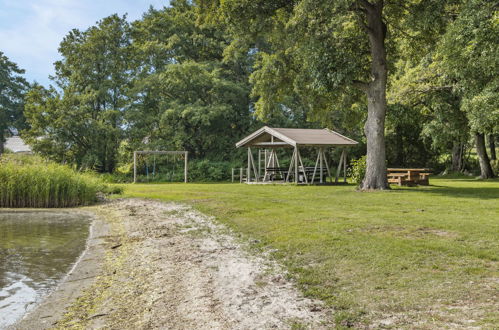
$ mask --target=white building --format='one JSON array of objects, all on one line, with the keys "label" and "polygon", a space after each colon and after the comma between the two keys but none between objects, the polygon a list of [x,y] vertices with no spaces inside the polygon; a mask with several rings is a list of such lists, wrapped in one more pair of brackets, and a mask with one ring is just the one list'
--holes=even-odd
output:
[{"label": "white building", "polygon": [[15,153],[32,153],[32,151],[30,147],[24,143],[24,141],[18,136],[14,136],[6,139],[6,141],[4,145],[4,148],[9,150]]}]

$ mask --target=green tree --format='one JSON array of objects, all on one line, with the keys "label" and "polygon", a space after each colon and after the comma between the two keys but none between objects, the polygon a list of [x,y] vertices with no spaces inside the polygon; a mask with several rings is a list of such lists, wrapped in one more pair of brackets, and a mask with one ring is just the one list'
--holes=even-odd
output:
[{"label": "green tree", "polygon": [[0,52],[0,154],[2,154],[5,141],[5,138],[9,128],[21,129],[24,125],[23,111],[24,101],[24,95],[28,87],[28,84],[22,75],[25,71],[18,67],[16,63],[12,62],[5,56],[3,52]]},{"label": "green tree", "polygon": [[132,40],[134,76],[130,93],[131,100],[126,112],[127,131],[130,150],[141,148],[176,149],[189,150],[194,157],[207,157],[211,159],[222,159],[228,157],[233,149],[236,141],[247,132],[252,122],[249,104],[248,72],[244,61],[222,62],[224,49],[228,46],[228,35],[218,26],[198,23],[197,7],[187,1],[172,1],[170,7],[159,10],[150,9],[141,19],[132,24]]},{"label": "green tree", "polygon": [[24,133],[31,141],[35,149],[58,159],[74,163],[81,167],[89,167],[100,171],[113,172],[117,162],[117,150],[123,135],[123,112],[128,101],[126,96],[130,78],[129,59],[129,26],[125,18],[113,15],[100,20],[96,25],[84,31],[72,30],[61,43],[59,49],[62,59],[55,64],[56,72],[54,79],[61,92],[59,93],[52,89],[48,91],[38,87],[33,90],[28,100],[29,109],[27,119],[31,128]]},{"label": "green tree", "polygon": [[248,44],[247,49],[261,54],[253,75],[254,95],[259,98],[256,104],[257,111],[264,113],[276,108],[276,103],[280,103],[283,95],[289,95],[290,88],[302,95],[302,103],[321,112],[329,112],[333,109],[366,109],[367,117],[364,128],[367,139],[367,162],[366,175],[361,185],[362,189],[388,189],[386,177],[385,121],[387,106],[386,95],[389,69],[398,55],[397,41],[413,31],[413,37],[425,40],[425,30],[433,28],[431,24],[445,8],[445,1],[410,1],[356,0],[334,1],[305,0],[293,1],[235,0],[201,0],[201,5],[208,18],[217,19],[216,12],[230,26],[233,34],[238,36],[232,46]]},{"label": "green tree", "polygon": [[479,160],[482,178],[490,178],[494,176],[486,150],[485,135],[496,133],[499,129],[499,56],[497,56],[497,46],[499,42],[499,8],[497,2],[482,0],[466,0],[463,4],[458,16],[449,26],[438,46],[436,58],[441,75],[447,76],[453,83],[453,87],[461,98],[461,108],[466,113],[471,129],[474,134],[476,149]]},{"label": "green tree", "polygon": [[[421,57],[414,65],[408,58],[397,64],[401,66],[398,71],[398,75],[393,79],[389,91],[388,98],[391,103],[404,105],[407,111],[396,116],[395,120],[399,121],[405,119],[407,123],[412,121],[413,125],[418,127],[417,132],[421,139],[431,141],[432,150],[439,154],[451,154],[450,170],[455,171],[464,170],[463,158],[467,142],[469,138],[469,123],[465,113],[460,107],[461,98],[452,87],[451,83],[448,78],[439,74],[434,59],[435,48],[433,47],[424,52]],[[414,129],[406,128],[405,133],[414,134]],[[394,116],[390,113],[389,118]],[[405,132],[398,132],[403,135]]]}]

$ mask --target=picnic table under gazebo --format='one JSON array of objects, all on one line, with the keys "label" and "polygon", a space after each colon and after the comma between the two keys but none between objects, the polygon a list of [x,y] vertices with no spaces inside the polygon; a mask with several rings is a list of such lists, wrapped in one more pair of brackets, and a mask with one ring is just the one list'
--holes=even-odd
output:
[{"label": "picnic table under gazebo", "polygon": [[[248,156],[245,182],[250,183],[265,183],[290,182],[310,184],[319,183],[325,183],[328,176],[332,181],[331,170],[326,155],[326,151],[337,146],[342,149],[334,181],[338,183],[338,177],[342,170],[345,183],[346,182],[347,148],[359,143],[338,133],[328,129],[273,128],[265,126],[236,143],[236,147],[248,147]],[[300,150],[304,148],[314,148],[318,151],[315,166],[304,166]],[[281,166],[275,149],[293,149],[289,166]],[[258,154],[258,166],[256,166],[252,148],[264,150],[264,172],[262,176],[260,170],[261,161],[260,150]]]}]

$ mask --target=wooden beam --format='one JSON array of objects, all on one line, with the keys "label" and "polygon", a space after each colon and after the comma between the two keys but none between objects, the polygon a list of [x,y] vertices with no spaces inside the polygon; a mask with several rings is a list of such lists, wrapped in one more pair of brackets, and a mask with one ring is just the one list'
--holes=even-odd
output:
[{"label": "wooden beam", "polygon": [[[265,173],[264,175],[263,182],[267,182],[266,181],[267,176],[268,174],[270,178],[270,175],[267,170],[267,168],[272,167],[270,166],[272,157],[274,151],[272,150],[271,150],[267,161],[266,159],[265,168]],[[267,159],[267,155],[266,158]]]},{"label": "wooden beam", "polygon": [[319,149],[320,161],[320,183],[323,183],[323,149],[321,148]]},{"label": "wooden beam", "polygon": [[254,172],[255,177],[255,181],[258,182],[259,180],[258,174],[257,171],[254,160],[253,155],[251,151],[251,148],[248,148],[249,152],[250,159],[252,166],[252,168]]},{"label": "wooden beam", "polygon": [[297,185],[298,181],[298,149],[296,145],[295,148],[295,154],[294,163],[295,169],[294,167],[295,175],[295,182]]},{"label": "wooden beam", "polygon": [[133,182],[136,183],[137,175],[137,168],[136,170],[137,162],[137,152],[135,151],[133,155],[134,170],[133,173],[134,177]]},{"label": "wooden beam", "polygon": [[[276,151],[274,150],[275,163],[276,162],[278,168],[280,168],[280,164],[278,159]],[[280,175],[282,179],[284,179],[282,174],[279,170],[279,175]]]},{"label": "wooden beam", "polygon": [[319,148],[319,151],[316,162],[315,161],[314,171],[312,177],[311,183],[313,184],[314,182],[315,177],[317,168],[318,167],[318,163],[320,159],[321,156],[320,155],[321,150]]},{"label": "wooden beam", "polygon": [[140,154],[174,154],[183,155],[187,152],[185,151],[161,151],[157,150],[147,151],[141,150],[143,151],[135,151],[135,153]]},{"label": "wooden beam", "polygon": [[343,162],[343,166],[344,182],[345,184],[347,181],[347,175],[346,171],[347,163],[347,154],[345,148],[343,151],[344,156],[343,159],[344,164]]},{"label": "wooden beam", "polygon": [[278,148],[283,148],[287,147],[292,148],[293,146],[285,142],[259,142],[251,144],[251,146],[257,147],[261,147]]},{"label": "wooden beam", "polygon": [[249,183],[250,181],[250,171],[251,163],[250,154],[251,150],[250,152],[250,147],[248,147],[247,164],[247,175],[246,182]]},{"label": "wooden beam", "polygon": [[187,183],[188,181],[188,151],[185,151],[184,168],[184,183]]},{"label": "wooden beam", "polygon": [[300,155],[298,147],[297,148],[297,155],[301,166],[303,170],[304,180],[305,178],[305,183],[308,184],[308,179],[306,173],[305,168],[302,161],[301,155]]},{"label": "wooden beam", "polygon": [[330,178],[332,183],[332,178],[329,165],[327,159],[324,149],[322,153],[323,155],[324,164],[325,164],[328,175]]},{"label": "wooden beam", "polygon": [[338,181],[339,176],[341,172],[341,168],[343,163],[343,159],[344,155],[342,151],[340,158],[337,170],[335,176],[335,183],[339,182]]},{"label": "wooden beam", "polygon": [[258,176],[262,175],[261,174],[261,149],[258,149]]},{"label": "wooden beam", "polygon": [[286,178],[286,182],[289,182],[290,174],[293,168],[295,155],[295,151],[294,150],[290,161],[290,165],[288,171],[287,177]]}]

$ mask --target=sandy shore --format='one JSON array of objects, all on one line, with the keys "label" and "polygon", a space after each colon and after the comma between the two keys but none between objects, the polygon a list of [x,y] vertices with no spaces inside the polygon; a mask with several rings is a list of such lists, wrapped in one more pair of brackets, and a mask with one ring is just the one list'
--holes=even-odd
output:
[{"label": "sandy shore", "polygon": [[279,266],[265,256],[252,253],[246,243],[240,241],[226,228],[216,223],[210,218],[182,205],[135,199],[123,199],[87,209],[95,215],[86,251],[58,289],[20,322],[16,325],[16,329],[78,328],[135,329],[249,329],[328,328],[330,312],[324,309],[321,303],[303,297]]}]

